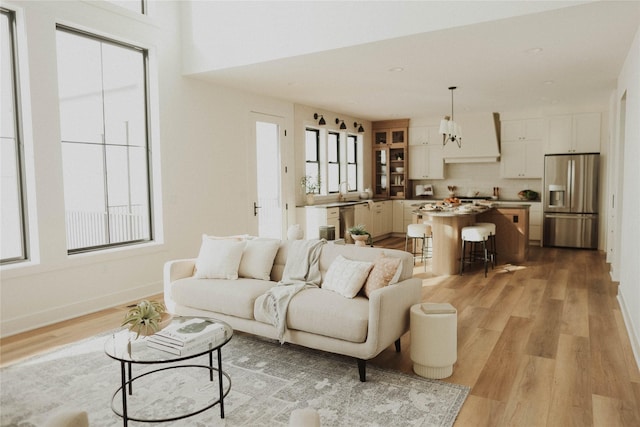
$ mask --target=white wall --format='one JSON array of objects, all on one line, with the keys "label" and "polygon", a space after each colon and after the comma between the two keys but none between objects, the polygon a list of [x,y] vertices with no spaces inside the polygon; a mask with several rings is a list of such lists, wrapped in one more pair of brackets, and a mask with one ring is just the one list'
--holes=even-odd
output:
[{"label": "white wall", "polygon": [[[294,104],[223,88],[181,76],[179,19],[180,9],[178,2],[151,2],[150,17],[141,17],[111,5],[95,2],[2,2],[18,12],[20,52],[28,52],[28,57],[21,57],[21,79],[28,91],[24,92],[27,158],[31,248],[32,259],[28,262],[1,267],[0,334],[5,336],[161,292],[162,268],[164,262],[170,259],[197,255],[201,233],[220,234],[246,232],[251,217],[245,193],[248,183],[246,159],[249,154],[249,118],[252,111],[284,117],[287,126],[292,127]],[[154,201],[159,208],[156,219],[156,242],[133,247],[69,256],[66,250],[61,154],[59,128],[55,44],[55,23],[60,23],[132,43],[149,49],[151,60],[152,147],[154,158]],[[284,141],[285,162],[293,163],[292,135]]]},{"label": "white wall", "polygon": [[640,262],[640,247],[638,243],[640,239],[640,223],[639,219],[640,205],[640,197],[638,197],[638,186],[640,182],[640,169],[638,165],[640,161],[640,108],[640,29],[636,34],[634,41],[619,76],[616,97],[618,103],[626,91],[626,112],[624,148],[624,157],[620,160],[621,164],[617,171],[622,171],[622,196],[621,241],[619,247],[620,255],[615,257],[620,265],[614,265],[614,269],[618,270],[620,279],[619,292],[619,299],[635,353],[636,360],[640,365]]}]

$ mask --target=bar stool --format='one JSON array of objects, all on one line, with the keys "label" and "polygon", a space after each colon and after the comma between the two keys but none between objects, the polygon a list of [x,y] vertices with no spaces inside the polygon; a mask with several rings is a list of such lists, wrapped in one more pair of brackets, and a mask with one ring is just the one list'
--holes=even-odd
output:
[{"label": "bar stool", "polygon": [[[489,258],[486,244],[490,234],[488,229],[484,227],[470,226],[462,228],[461,233],[462,247],[460,259],[460,275],[462,275],[464,268],[464,264],[466,263],[470,264],[476,260],[475,244],[482,243],[482,252],[484,267],[485,277],[487,277],[488,265]],[[467,242],[470,242],[468,257],[467,256]]]},{"label": "bar stool", "polygon": [[[412,239],[412,254],[414,257],[414,266],[416,255],[420,254],[420,258],[423,263],[426,272],[426,264],[425,260],[430,252],[428,239],[432,239],[432,232],[430,224],[422,223],[418,223],[416,224],[409,224],[407,230],[405,241],[405,251],[407,251],[408,243],[409,239]],[[421,251],[417,252],[416,240],[420,240],[421,244]]]},{"label": "bar stool", "polygon": [[496,225],[493,223],[484,222],[474,223],[474,226],[486,228],[490,233],[489,240],[488,238],[489,247],[488,251],[490,255],[492,263],[492,268],[497,265],[497,260],[496,237]]}]

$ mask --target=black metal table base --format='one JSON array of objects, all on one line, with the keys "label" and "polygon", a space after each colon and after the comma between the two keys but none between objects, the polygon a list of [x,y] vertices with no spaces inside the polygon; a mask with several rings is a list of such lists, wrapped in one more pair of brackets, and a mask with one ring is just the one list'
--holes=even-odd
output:
[{"label": "black metal table base", "polygon": [[[146,372],[136,377],[132,377],[132,362],[125,361],[121,361],[121,386],[114,392],[111,405],[114,413],[123,419],[123,425],[126,427],[129,421],[135,421],[149,423],[157,423],[174,421],[194,416],[207,410],[218,404],[220,405],[220,417],[224,419],[224,399],[229,393],[231,386],[231,380],[228,374],[222,371],[221,349],[217,348],[217,367],[213,367],[213,349],[209,354],[209,366],[196,364],[170,366]],[[168,370],[182,368],[202,368],[209,371],[209,381],[214,382],[214,372],[218,372],[218,379],[219,385],[218,390],[219,394],[218,399],[206,406],[196,411],[175,417],[159,419],[145,419],[132,416],[128,413],[128,408],[127,395],[133,395],[133,382],[145,376]],[[114,404],[119,393],[122,395],[122,409],[121,413]],[[223,383],[223,377],[226,377],[228,384],[225,390]]]}]

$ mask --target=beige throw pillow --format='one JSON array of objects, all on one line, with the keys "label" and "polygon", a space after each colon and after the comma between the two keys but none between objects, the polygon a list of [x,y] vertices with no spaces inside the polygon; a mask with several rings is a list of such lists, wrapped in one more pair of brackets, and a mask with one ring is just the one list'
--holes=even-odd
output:
[{"label": "beige throw pillow", "polygon": [[369,262],[350,260],[339,254],[331,264],[327,272],[321,288],[336,292],[345,297],[352,298],[356,296],[362,287],[374,264]]},{"label": "beige throw pillow", "polygon": [[207,236],[203,235],[201,247],[196,263],[196,267],[195,278],[202,278],[225,279],[238,279],[238,270],[246,242],[242,241],[226,239],[212,239]]},{"label": "beige throw pillow", "polygon": [[400,258],[387,257],[382,253],[376,260],[364,286],[364,292],[367,297],[375,290],[382,288],[390,284],[397,283],[399,279],[402,267]]},{"label": "beige throw pillow", "polygon": [[246,245],[244,248],[238,271],[239,277],[251,278],[263,280],[269,280],[275,257],[280,246],[281,240],[264,238],[257,238],[252,240],[247,240]]}]

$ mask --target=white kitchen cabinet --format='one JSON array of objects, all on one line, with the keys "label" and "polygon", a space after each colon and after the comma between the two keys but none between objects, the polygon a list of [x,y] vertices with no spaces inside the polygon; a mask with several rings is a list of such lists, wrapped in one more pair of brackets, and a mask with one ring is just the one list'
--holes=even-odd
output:
[{"label": "white kitchen cabinet", "polygon": [[383,234],[384,224],[383,211],[383,207],[382,202],[376,202],[372,207],[371,215],[372,225],[370,230],[369,230],[373,238],[379,237]]},{"label": "white kitchen cabinet", "polygon": [[359,225],[361,224],[366,226],[364,227],[368,230],[370,229],[371,221],[371,217],[370,210],[368,204],[358,204],[354,206],[354,225]]},{"label": "white kitchen cabinet", "polygon": [[544,169],[544,121],[541,119],[526,119],[522,120],[501,121],[501,136],[502,142],[500,164],[501,162],[501,178],[542,178]]},{"label": "white kitchen cabinet", "polygon": [[394,200],[393,202],[392,213],[393,217],[392,222],[392,233],[405,233],[404,222],[404,205],[410,202],[406,200]]},{"label": "white kitchen cabinet", "polygon": [[409,145],[409,179],[415,180],[428,179],[444,179],[444,170],[443,151],[441,145]]},{"label": "white kitchen cabinet", "polygon": [[409,145],[442,145],[442,136],[439,132],[439,126],[415,126],[409,128]]},{"label": "white kitchen cabinet", "polygon": [[544,136],[544,120],[536,118],[535,119],[513,120],[501,121],[501,141],[516,141],[539,140],[543,140]]},{"label": "white kitchen cabinet", "polygon": [[393,201],[382,201],[374,203],[371,209],[371,226],[369,230],[373,238],[389,235],[393,230]]},{"label": "white kitchen cabinet", "polygon": [[543,218],[542,203],[537,203],[531,202],[530,206],[529,227],[529,240],[541,241],[542,237],[542,226]]},{"label": "white kitchen cabinet", "polygon": [[383,234],[387,235],[393,232],[393,201],[384,201],[382,209],[383,217]]},{"label": "white kitchen cabinet", "polygon": [[544,170],[544,153],[543,151],[544,145],[542,140],[524,140],[520,141],[503,141],[501,152],[501,178],[542,178]]},{"label": "white kitchen cabinet", "polygon": [[548,135],[547,146],[545,152],[549,154],[580,153],[600,153],[601,113],[584,113],[571,115],[553,116],[548,119]]}]

